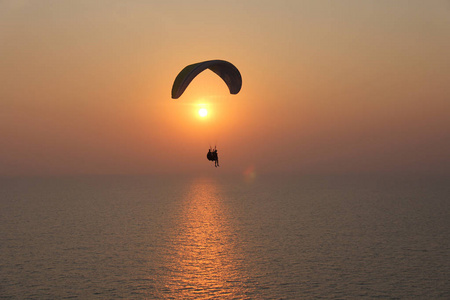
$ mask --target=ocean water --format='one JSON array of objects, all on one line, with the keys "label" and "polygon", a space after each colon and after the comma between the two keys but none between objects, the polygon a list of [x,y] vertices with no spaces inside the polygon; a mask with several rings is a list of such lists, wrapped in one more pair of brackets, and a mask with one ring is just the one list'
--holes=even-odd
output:
[{"label": "ocean water", "polygon": [[145,177],[95,176],[63,178],[0,179],[0,298],[5,299],[209,299],[367,299],[371,298],[394,299],[450,299],[450,182],[447,178],[360,176],[296,177],[262,176],[245,180],[239,176],[232,178]]}]

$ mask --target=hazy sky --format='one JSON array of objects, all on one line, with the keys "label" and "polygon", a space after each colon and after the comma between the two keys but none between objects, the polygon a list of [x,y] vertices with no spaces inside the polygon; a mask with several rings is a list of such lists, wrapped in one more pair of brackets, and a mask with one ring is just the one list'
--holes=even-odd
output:
[{"label": "hazy sky", "polygon": [[[367,172],[449,173],[450,166],[450,1],[299,1],[238,0],[234,1],[28,1],[0,0],[0,175],[108,174],[113,173],[177,173],[244,172],[252,169],[258,173],[273,172],[326,173]],[[212,72],[204,71],[177,101],[170,98],[171,86],[178,72],[186,65],[208,59],[225,59],[238,66],[243,78],[243,87],[239,95],[229,95],[226,85]],[[209,145],[218,145],[221,167],[218,171],[205,159]],[[210,111],[205,119],[200,118],[196,112],[203,105]]]}]

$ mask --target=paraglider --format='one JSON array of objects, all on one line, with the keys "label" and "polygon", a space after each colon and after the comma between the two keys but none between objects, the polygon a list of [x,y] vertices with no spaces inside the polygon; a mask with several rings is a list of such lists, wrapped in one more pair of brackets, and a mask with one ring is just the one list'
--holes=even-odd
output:
[{"label": "paraglider", "polygon": [[214,161],[215,165],[215,167],[219,167],[218,155],[216,147],[214,149],[210,148],[207,154],[207,159],[210,161]]},{"label": "paraglider", "polygon": [[[208,69],[212,71],[220,77],[226,84],[229,90],[230,94],[238,94],[242,86],[242,78],[238,69],[232,63],[222,60],[211,60],[207,61],[201,62],[186,66],[177,76],[172,87],[172,98],[177,99],[180,97],[195,77],[205,70]],[[210,161],[214,161],[215,167],[219,167],[217,148],[212,149],[211,146],[207,154],[207,159]]]},{"label": "paraglider", "polygon": [[189,65],[184,68],[177,76],[174,82],[172,89],[172,98],[177,99],[181,96],[188,86],[193,79],[199,74],[208,68],[222,78],[227,85],[231,94],[236,94],[240,91],[242,84],[242,78],[240,73],[238,69],[232,64],[226,61],[220,60],[209,60],[211,61],[206,61]]}]

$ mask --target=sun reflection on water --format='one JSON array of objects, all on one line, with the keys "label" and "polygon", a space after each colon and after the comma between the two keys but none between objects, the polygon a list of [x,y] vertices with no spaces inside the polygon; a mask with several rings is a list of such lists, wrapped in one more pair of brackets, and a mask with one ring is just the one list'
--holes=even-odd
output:
[{"label": "sun reflection on water", "polygon": [[193,182],[182,204],[181,214],[177,220],[178,224],[174,230],[171,242],[174,250],[166,264],[167,271],[163,279],[162,296],[186,299],[201,297],[241,297],[245,295],[242,284],[243,275],[240,267],[242,259],[236,246],[236,233],[229,219],[228,211],[221,198],[218,186],[213,180],[206,179]]}]

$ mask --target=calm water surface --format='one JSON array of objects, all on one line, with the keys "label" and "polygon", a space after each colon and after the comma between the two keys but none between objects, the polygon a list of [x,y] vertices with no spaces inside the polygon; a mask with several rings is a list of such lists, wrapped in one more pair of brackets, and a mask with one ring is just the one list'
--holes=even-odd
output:
[{"label": "calm water surface", "polygon": [[450,181],[446,178],[438,178],[326,177],[257,178],[251,182],[235,178],[105,177],[86,177],[57,179],[0,179],[0,299],[56,299],[69,298],[92,299],[186,299],[199,298],[256,299],[358,298],[425,299],[450,299]]}]

